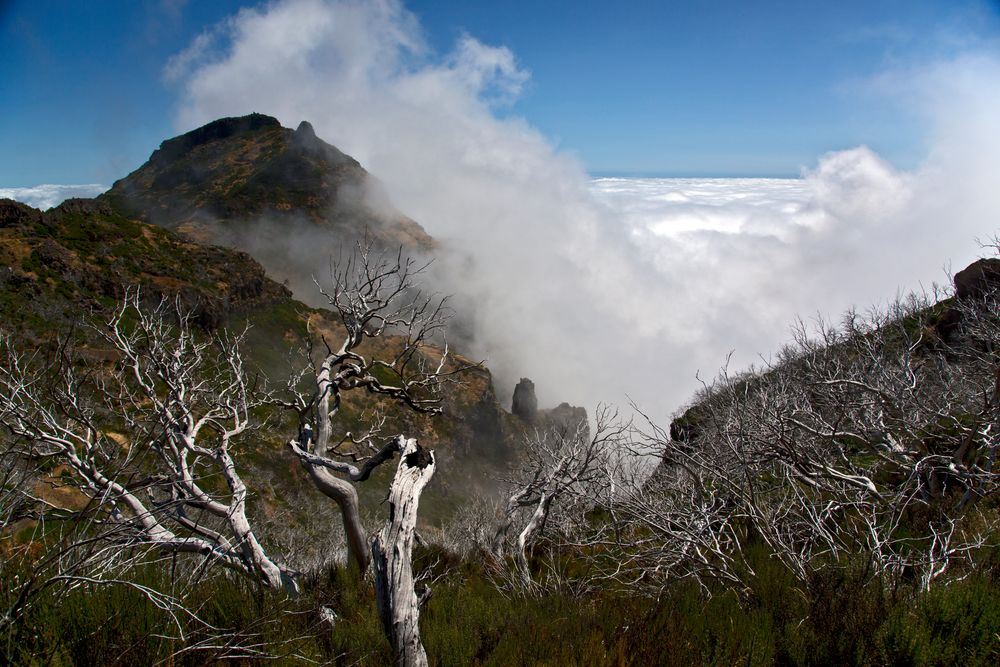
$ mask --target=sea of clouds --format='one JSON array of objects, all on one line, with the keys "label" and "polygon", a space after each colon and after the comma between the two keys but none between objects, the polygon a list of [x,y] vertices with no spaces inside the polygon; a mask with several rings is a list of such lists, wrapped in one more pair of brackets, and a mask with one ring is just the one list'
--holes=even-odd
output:
[{"label": "sea of clouds", "polygon": [[88,198],[96,196],[107,190],[107,186],[96,184],[63,185],[59,184],[43,184],[29,187],[0,188],[0,198],[9,198],[39,209],[44,210],[54,207],[69,198]]},{"label": "sea of clouds", "polygon": [[474,309],[472,355],[486,359],[506,400],[519,376],[534,378],[542,404],[566,401],[592,408],[599,400],[623,405],[629,397],[663,422],[700,386],[695,374],[710,378],[732,351],[734,366],[743,366],[781,347],[795,317],[833,316],[854,305],[864,307],[945,278],[946,267],[961,268],[979,254],[976,239],[990,236],[998,229],[1000,154],[1000,58],[993,52],[962,53],[936,62],[902,65],[870,77],[865,95],[884,94],[924,119],[928,151],[918,168],[901,171],[864,146],[845,146],[804,165],[800,179],[591,179],[578,161],[508,109],[530,76],[511,51],[462,35],[448,54],[435,54],[426,45],[417,18],[396,1],[281,0],[241,12],[203,33],[165,66],[164,75],[178,92],[177,131],[186,131],[215,118],[257,111],[276,116],[288,127],[309,119],[318,135],[354,157],[379,178],[395,204],[443,244],[435,269],[436,286]]}]

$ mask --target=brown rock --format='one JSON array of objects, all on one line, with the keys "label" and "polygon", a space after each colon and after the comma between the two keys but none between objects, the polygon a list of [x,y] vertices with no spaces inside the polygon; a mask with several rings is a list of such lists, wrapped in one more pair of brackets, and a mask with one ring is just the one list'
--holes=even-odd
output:
[{"label": "brown rock", "polygon": [[956,296],[960,299],[972,299],[979,298],[995,290],[1000,289],[1000,258],[984,258],[975,262],[956,274],[954,278]]}]

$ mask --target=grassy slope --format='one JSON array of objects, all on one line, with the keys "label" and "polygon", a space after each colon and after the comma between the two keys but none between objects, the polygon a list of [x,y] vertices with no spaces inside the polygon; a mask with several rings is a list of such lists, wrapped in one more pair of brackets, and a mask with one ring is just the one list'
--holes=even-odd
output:
[{"label": "grassy slope", "polygon": [[[436,561],[440,553],[418,550],[418,566],[438,562],[437,573],[452,569],[438,581],[420,619],[430,664],[459,667],[467,665],[580,665],[637,666],[658,665],[995,665],[1000,658],[1000,590],[992,578],[979,576],[924,595],[906,589],[886,590],[880,582],[843,572],[801,588],[774,563],[758,562],[760,577],[744,601],[724,591],[707,600],[696,586],[681,584],[654,598],[598,593],[579,598],[553,592],[534,598],[499,594],[475,563]],[[375,616],[370,583],[361,583],[349,572],[333,568],[316,575],[298,601],[256,589],[243,580],[214,579],[193,592],[188,601],[199,608],[202,619],[223,630],[227,640],[262,644],[279,657],[275,660],[243,660],[240,664],[283,664],[389,665],[392,658]],[[188,619],[181,619],[188,636],[187,643],[163,638],[177,635],[177,628],[132,589],[108,587],[78,590],[61,604],[41,604],[33,611],[32,625],[42,631],[11,636],[5,650],[13,663],[37,665],[152,665],[206,636]],[[175,665],[213,665],[227,651],[216,649],[183,652],[168,661]],[[141,582],[162,589],[169,585],[162,571],[139,573]],[[319,618],[320,605],[334,609],[338,619],[332,627]]]}]

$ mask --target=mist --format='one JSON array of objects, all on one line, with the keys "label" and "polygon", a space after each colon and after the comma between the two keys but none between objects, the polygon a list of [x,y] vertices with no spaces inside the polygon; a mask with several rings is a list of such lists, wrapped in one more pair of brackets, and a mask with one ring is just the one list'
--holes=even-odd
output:
[{"label": "mist", "polygon": [[949,264],[958,270],[979,254],[975,240],[995,233],[1000,200],[994,174],[1000,173],[1000,132],[994,119],[1000,96],[1000,61],[995,53],[975,53],[874,74],[858,96],[890,96],[925,122],[928,153],[919,168],[902,172],[866,146],[846,146],[803,166],[802,179],[678,180],[591,180],[580,163],[509,109],[531,75],[511,51],[463,35],[446,55],[429,51],[416,18],[396,2],[339,2],[288,0],[244,11],[203,34],[165,66],[165,77],[178,89],[177,131],[186,131],[216,118],[256,111],[276,116],[287,127],[309,119],[319,136],[359,160],[379,181],[395,207],[420,223],[441,245],[433,288],[458,294],[457,303],[474,307],[470,356],[483,358],[494,373],[499,395],[508,399],[519,376],[533,378],[542,406],[566,401],[592,409],[600,401],[622,404],[630,398],[663,422],[698,389],[697,373],[711,378],[731,351],[737,367],[779,348],[795,316],[834,316],[853,305],[864,307],[945,278]]}]

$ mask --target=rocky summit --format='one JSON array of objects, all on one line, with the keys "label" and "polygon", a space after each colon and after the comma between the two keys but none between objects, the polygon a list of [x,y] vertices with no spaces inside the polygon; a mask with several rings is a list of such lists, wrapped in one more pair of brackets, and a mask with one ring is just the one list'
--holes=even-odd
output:
[{"label": "rocky summit", "polygon": [[163,142],[144,165],[114,184],[101,198],[122,215],[169,228],[196,239],[240,247],[245,246],[241,226],[268,223],[284,228],[296,224],[321,231],[329,238],[340,242],[365,235],[387,247],[401,246],[410,251],[430,249],[433,241],[418,223],[391,209],[377,182],[356,160],[318,138],[311,124],[303,121],[296,130],[283,127],[276,118],[257,113],[218,120]]}]

